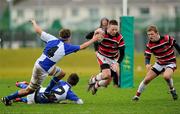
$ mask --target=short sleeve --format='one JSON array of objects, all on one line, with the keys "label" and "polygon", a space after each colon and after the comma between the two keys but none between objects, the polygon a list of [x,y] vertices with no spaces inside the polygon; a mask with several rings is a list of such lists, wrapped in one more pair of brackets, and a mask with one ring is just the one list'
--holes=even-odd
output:
[{"label": "short sleeve", "polygon": [[48,42],[52,40],[56,40],[58,39],[54,36],[43,31],[40,37],[43,41]]},{"label": "short sleeve", "polygon": [[74,45],[66,43],[64,43],[65,55],[68,55],[69,54],[77,51],[80,50],[80,46],[78,45]]}]

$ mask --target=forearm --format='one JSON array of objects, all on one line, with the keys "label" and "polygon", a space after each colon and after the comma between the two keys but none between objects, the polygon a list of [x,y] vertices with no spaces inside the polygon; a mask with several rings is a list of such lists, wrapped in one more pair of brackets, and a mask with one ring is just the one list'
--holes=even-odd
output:
[{"label": "forearm", "polygon": [[95,42],[95,40],[93,39],[90,40],[80,45],[80,50],[84,49],[91,45],[91,44]]},{"label": "forearm", "polygon": [[40,28],[41,27],[36,24],[33,24],[33,26],[35,30],[35,32],[39,34],[40,36],[42,32],[42,29]]},{"label": "forearm", "polygon": [[86,39],[92,39],[94,34],[94,31],[91,32],[86,35]]},{"label": "forearm", "polygon": [[32,19],[33,20],[30,20],[36,33],[39,33],[37,34],[41,35],[42,31],[41,27],[38,25],[37,25],[36,21]]},{"label": "forearm", "polygon": [[119,49],[120,55],[120,56],[117,62],[120,64],[122,61],[125,55],[125,46],[124,46]]},{"label": "forearm", "polygon": [[80,50],[83,49],[84,49],[93,43],[97,41],[102,39],[104,34],[102,33],[104,33],[101,29],[97,29],[94,33],[93,37],[91,37],[93,38],[88,41],[80,45]]},{"label": "forearm", "polygon": [[174,46],[180,55],[180,47],[175,41]]},{"label": "forearm", "polygon": [[94,47],[95,51],[98,51],[98,47],[99,43],[97,41],[95,42],[94,43]]},{"label": "forearm", "polygon": [[150,64],[151,55],[150,54],[146,54],[145,52],[145,65]]}]

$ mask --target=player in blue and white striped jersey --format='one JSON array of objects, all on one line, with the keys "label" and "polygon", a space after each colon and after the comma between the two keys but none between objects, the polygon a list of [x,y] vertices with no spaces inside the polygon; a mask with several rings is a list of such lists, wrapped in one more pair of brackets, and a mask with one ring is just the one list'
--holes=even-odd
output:
[{"label": "player in blue and white striped jersey", "polygon": [[38,88],[39,88],[42,83],[47,76],[53,76],[53,77],[45,92],[44,96],[47,96],[56,83],[60,80],[65,76],[65,72],[63,70],[56,66],[55,65],[58,61],[62,59],[62,57],[71,53],[84,49],[96,41],[102,38],[102,35],[97,33],[100,32],[97,29],[97,32],[95,30],[95,34],[92,39],[80,45],[74,45],[70,44],[71,37],[71,33],[69,29],[64,29],[60,30],[59,34],[59,38],[58,38],[43,31],[39,25],[38,25],[34,19],[30,20],[37,34],[38,33],[39,34],[41,39],[46,43],[45,48],[42,54],[37,60],[34,65],[32,76],[30,83],[26,89],[21,89],[18,91],[8,96],[1,98],[1,101],[7,106],[11,105],[12,103],[11,101],[16,98],[22,97],[32,93]]},{"label": "player in blue and white striped jersey", "polygon": [[[46,88],[42,87],[39,88],[33,93],[26,96],[28,97],[24,98],[18,98],[16,99],[17,103],[18,101],[20,102],[24,102],[28,104],[40,103],[41,104],[52,103],[56,103],[66,100],[70,100],[75,102],[73,103],[79,104],[83,104],[82,98],[81,100],[71,89],[71,87],[75,86],[78,83],[79,79],[78,75],[75,73],[73,73],[68,77],[67,82],[61,80],[52,88],[50,97],[48,98],[50,99],[47,99],[43,97],[42,96]],[[16,86],[22,88],[26,88],[28,85],[29,84],[22,82],[18,82],[17,81]]]}]

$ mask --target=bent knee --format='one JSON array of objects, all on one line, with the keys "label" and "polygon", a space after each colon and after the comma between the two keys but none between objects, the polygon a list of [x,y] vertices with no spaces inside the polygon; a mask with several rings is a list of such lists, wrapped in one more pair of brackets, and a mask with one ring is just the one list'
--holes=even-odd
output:
[{"label": "bent knee", "polygon": [[112,79],[110,79],[106,81],[106,85],[108,86],[110,84],[111,80]]},{"label": "bent knee", "polygon": [[106,74],[108,75],[103,75],[103,79],[108,80],[109,80],[111,79],[111,75],[110,75]]},{"label": "bent knee", "polygon": [[49,72],[49,75],[57,77],[60,79],[64,77],[66,74],[63,70],[58,67],[55,67],[55,71],[54,69],[50,74]]},{"label": "bent knee", "polygon": [[61,71],[58,75],[54,75],[60,79],[64,77],[66,74],[64,71]]},{"label": "bent knee", "polygon": [[166,80],[168,80],[172,77],[168,75],[164,75],[163,78]]},{"label": "bent knee", "polygon": [[64,77],[66,74],[66,72],[62,71],[60,75],[60,76]]},{"label": "bent knee", "polygon": [[104,80],[106,80],[105,83],[106,87],[109,85],[112,79],[111,77],[108,77]]}]

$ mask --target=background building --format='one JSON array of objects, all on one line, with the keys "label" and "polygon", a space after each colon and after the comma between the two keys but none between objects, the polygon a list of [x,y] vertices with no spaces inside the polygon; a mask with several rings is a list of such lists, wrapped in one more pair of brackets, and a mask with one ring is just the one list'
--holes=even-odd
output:
[{"label": "background building", "polygon": [[[30,35],[25,35],[27,31],[31,31],[31,26],[27,23],[30,18],[35,18],[42,27],[46,30],[53,32],[56,34],[58,30],[51,30],[54,28],[63,27],[71,29],[74,33],[74,37],[78,37],[72,42],[76,43],[80,43],[84,41],[84,39],[79,39],[79,37],[84,37],[85,33],[89,31],[94,29],[99,26],[99,21],[102,17],[106,17],[110,19],[114,19],[119,20],[119,17],[122,16],[122,0],[9,0],[12,2],[11,11],[11,16],[9,17],[11,22],[11,28],[15,31],[19,30],[19,36],[17,32],[12,33],[16,36],[12,39],[15,40],[22,39],[20,36],[27,36],[27,40],[34,40]],[[170,32],[174,36],[179,37],[180,13],[180,0],[128,0],[128,16],[135,16],[135,41],[143,43],[146,42],[144,31],[148,24],[157,24],[160,29],[162,33]],[[1,0],[2,4],[4,10],[6,5],[8,7],[8,0]],[[143,50],[144,45],[136,45],[136,50]],[[0,12],[1,18],[4,13]],[[24,31],[22,35],[20,30]]]}]

